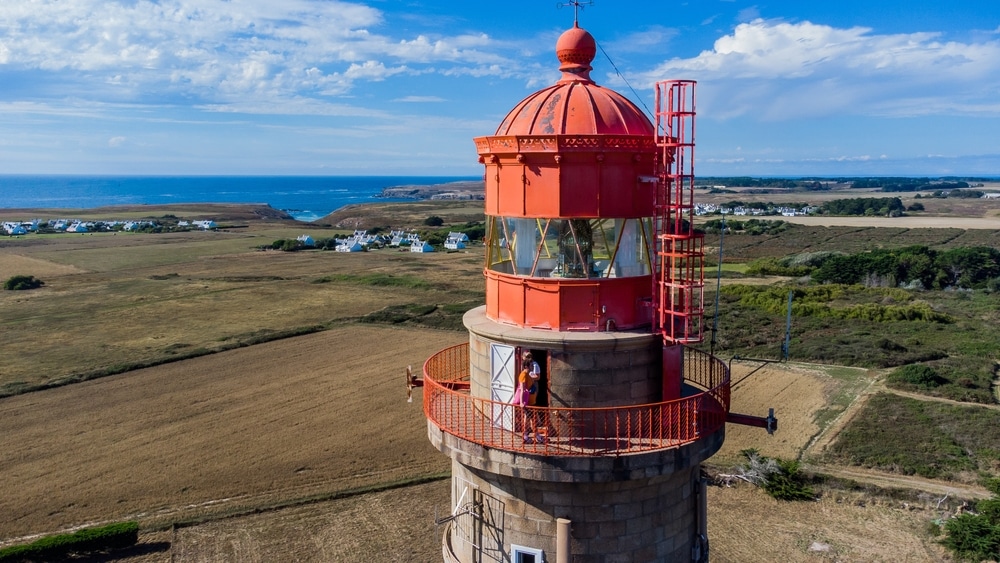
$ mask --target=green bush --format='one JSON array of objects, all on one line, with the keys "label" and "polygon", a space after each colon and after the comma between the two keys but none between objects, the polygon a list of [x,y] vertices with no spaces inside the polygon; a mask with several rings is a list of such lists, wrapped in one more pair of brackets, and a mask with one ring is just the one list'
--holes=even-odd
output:
[{"label": "green bush", "polygon": [[444,225],[444,221],[440,216],[432,215],[424,220],[424,225],[429,226],[436,227]]},{"label": "green bush", "polygon": [[30,544],[11,546],[0,550],[0,562],[61,560],[67,558],[69,554],[77,554],[125,548],[137,544],[139,526],[137,522],[123,522],[95,528],[86,528],[70,534],[62,534],[44,537]]},{"label": "green bush", "polygon": [[10,278],[5,282],[4,287],[5,290],[27,290],[39,288],[45,283],[33,276],[15,275]]},{"label": "green bush", "polygon": [[795,460],[786,460],[776,459],[781,470],[771,475],[764,486],[764,490],[775,499],[788,501],[803,500],[812,500],[816,498],[816,493],[806,482],[805,477],[800,470],[800,463]]},{"label": "green bush", "polygon": [[981,515],[986,517],[993,526],[1000,525],[1000,498],[994,497],[995,498],[979,501],[976,505],[976,511]]},{"label": "green bush", "polygon": [[945,529],[947,536],[941,543],[953,551],[962,559],[970,559],[975,561],[996,560],[1000,554],[1000,528],[990,523],[989,518],[983,515],[962,514],[945,522]]},{"label": "green bush", "polygon": [[918,386],[925,388],[931,388],[939,386],[944,382],[943,378],[932,368],[923,364],[910,364],[901,367],[893,372],[889,377],[890,382],[894,382],[905,383]]}]

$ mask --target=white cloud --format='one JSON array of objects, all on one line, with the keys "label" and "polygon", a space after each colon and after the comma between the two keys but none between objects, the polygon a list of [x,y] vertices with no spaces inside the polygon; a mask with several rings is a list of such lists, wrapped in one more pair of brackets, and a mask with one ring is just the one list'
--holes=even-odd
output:
[{"label": "white cloud", "polygon": [[0,4],[0,27],[4,32],[0,48],[0,62],[12,70],[42,70],[75,85],[78,90],[92,92],[85,84],[97,83],[118,95],[138,99],[149,93],[178,95],[210,103],[225,103],[250,97],[273,102],[305,95],[341,95],[351,90],[356,81],[377,81],[409,70],[406,64],[446,64],[436,71],[445,73],[453,65],[472,68],[496,66],[516,69],[509,59],[494,52],[498,43],[483,33],[397,39],[375,32],[384,23],[381,11],[362,4],[340,0],[176,0],[113,2],[105,0],[3,0]]},{"label": "white cloud", "polygon": [[877,35],[869,27],[839,28],[807,22],[793,23],[759,20],[738,25],[732,33],[716,40],[713,49],[688,59],[672,59],[643,75],[647,85],[668,76],[699,79],[699,109],[707,109],[720,118],[753,113],[765,119],[785,119],[846,113],[903,116],[934,114],[957,114],[1000,115],[1000,106],[994,93],[1000,89],[1000,40],[972,42],[942,41],[936,33]]},{"label": "white cloud", "polygon": [[420,96],[410,95],[412,96],[407,96],[393,100],[393,102],[412,103],[436,103],[445,102],[445,99],[437,96]]},{"label": "white cloud", "polygon": [[108,146],[113,148],[121,146],[126,140],[126,137],[122,136],[116,136],[108,139]]}]

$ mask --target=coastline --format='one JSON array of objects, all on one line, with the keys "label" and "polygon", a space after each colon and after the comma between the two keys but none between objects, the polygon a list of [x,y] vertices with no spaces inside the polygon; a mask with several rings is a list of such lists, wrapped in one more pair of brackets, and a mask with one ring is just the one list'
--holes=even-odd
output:
[{"label": "coastline", "polygon": [[158,208],[169,205],[206,204],[225,205],[236,204],[265,205],[288,214],[303,222],[313,221],[352,204],[393,201],[409,201],[433,197],[441,192],[458,189],[463,182],[475,182],[478,178],[465,176],[113,176],[84,175],[0,175],[0,213],[8,214],[13,210],[57,210],[79,215],[96,208],[145,206]]}]

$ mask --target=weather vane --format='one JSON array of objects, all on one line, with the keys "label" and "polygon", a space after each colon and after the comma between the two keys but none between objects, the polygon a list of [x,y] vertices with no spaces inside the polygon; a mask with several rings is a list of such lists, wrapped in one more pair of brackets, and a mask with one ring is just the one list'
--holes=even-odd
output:
[{"label": "weather vane", "polygon": [[557,4],[558,8],[573,6],[574,8],[574,25],[578,26],[578,19],[579,11],[587,6],[593,6],[593,0],[581,1],[583,0],[573,0],[571,1]]}]

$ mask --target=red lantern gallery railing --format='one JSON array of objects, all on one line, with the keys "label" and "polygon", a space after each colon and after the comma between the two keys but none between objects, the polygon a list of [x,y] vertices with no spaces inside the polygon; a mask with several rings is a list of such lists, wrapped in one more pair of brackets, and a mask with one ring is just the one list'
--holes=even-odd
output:
[{"label": "red lantern gallery railing", "polygon": [[550,456],[609,456],[652,451],[682,446],[713,434],[725,424],[730,402],[730,377],[727,364],[709,354],[690,348],[685,349],[684,367],[685,397],[660,403],[602,408],[523,407],[475,396],[470,393],[468,344],[461,344],[440,351],[424,363],[424,411],[430,421],[449,434],[491,448]]}]

